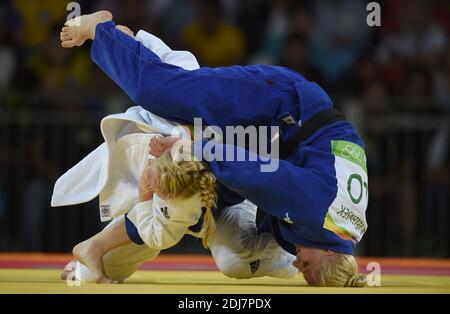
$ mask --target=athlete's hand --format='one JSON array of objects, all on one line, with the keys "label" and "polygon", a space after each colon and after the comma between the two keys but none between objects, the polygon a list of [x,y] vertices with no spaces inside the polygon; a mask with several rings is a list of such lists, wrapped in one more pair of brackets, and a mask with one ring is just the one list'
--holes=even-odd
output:
[{"label": "athlete's hand", "polygon": [[121,31],[133,38],[135,37],[134,33],[129,27],[122,25],[117,25],[116,28]]},{"label": "athlete's hand", "polygon": [[161,156],[166,151],[171,149],[176,142],[180,140],[180,138],[176,137],[157,137],[159,138],[153,137],[155,138],[152,138],[149,144],[149,153],[157,158]]}]

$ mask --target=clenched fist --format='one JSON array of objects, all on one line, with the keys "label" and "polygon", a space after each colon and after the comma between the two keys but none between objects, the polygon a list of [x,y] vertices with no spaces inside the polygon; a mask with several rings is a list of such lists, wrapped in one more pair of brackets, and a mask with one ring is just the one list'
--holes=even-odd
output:
[{"label": "clenched fist", "polygon": [[166,151],[171,149],[175,143],[182,139],[175,137],[159,137],[157,138],[155,137],[151,139],[149,146],[149,153],[157,158],[161,156]]}]

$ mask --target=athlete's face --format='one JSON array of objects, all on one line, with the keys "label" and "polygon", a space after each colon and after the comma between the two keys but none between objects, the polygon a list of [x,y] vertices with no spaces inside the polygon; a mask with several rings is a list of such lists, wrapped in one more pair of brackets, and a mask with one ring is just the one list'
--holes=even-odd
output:
[{"label": "athlete's face", "polygon": [[297,257],[293,264],[300,272],[302,272],[305,279],[309,285],[314,286],[318,285],[320,272],[321,269],[325,260],[334,256],[334,252],[327,250],[296,245],[296,249]]}]

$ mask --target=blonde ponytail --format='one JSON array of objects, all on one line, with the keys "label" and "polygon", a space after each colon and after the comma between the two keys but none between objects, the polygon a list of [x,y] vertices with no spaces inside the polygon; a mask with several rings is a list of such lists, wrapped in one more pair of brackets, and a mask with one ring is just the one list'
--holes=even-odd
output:
[{"label": "blonde ponytail", "polygon": [[341,253],[336,253],[333,257],[326,260],[320,271],[319,280],[319,286],[334,287],[365,287],[367,284],[367,280],[366,276],[362,274],[358,274],[358,266],[355,258],[353,255]]},{"label": "blonde ponytail", "polygon": [[174,161],[169,151],[154,161],[158,168],[160,176],[159,189],[161,193],[169,199],[180,198],[188,198],[193,196],[198,193],[200,194],[202,207],[206,210],[204,217],[203,228],[204,234],[202,240],[202,244],[206,249],[208,246],[208,241],[215,228],[215,221],[211,210],[216,206],[217,194],[215,190],[215,186],[216,178],[208,169],[205,163],[198,161]]},{"label": "blonde ponytail", "polygon": [[212,212],[212,208],[216,206],[217,194],[215,190],[215,182],[216,180],[210,171],[205,171],[201,176],[199,183],[200,187],[200,193],[201,197],[202,205],[206,210],[204,216],[204,220],[203,224],[204,228],[204,235],[202,239],[202,243],[205,248],[209,247],[208,246],[208,242],[211,235],[214,231],[216,226],[214,217]]},{"label": "blonde ponytail", "polygon": [[345,287],[365,287],[367,284],[367,277],[364,275],[360,274],[352,276],[348,279],[346,285],[345,283]]}]

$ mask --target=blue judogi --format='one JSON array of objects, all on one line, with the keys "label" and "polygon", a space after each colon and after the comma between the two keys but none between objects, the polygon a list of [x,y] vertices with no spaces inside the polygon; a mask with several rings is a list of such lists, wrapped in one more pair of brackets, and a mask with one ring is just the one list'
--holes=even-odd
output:
[{"label": "blue judogi", "polygon": [[[161,62],[158,56],[138,42],[116,29],[113,21],[97,25],[95,40],[92,45],[91,56],[94,62],[127,93],[134,102],[149,111],[164,118],[184,124],[192,125],[195,118],[202,118],[204,124],[218,126],[224,130],[226,126],[264,126],[277,125],[282,129],[282,141],[288,141],[296,132],[300,125],[322,110],[332,107],[332,101],[318,85],[308,81],[298,73],[286,68],[262,65],[207,68],[191,71]],[[279,169],[274,172],[260,172],[261,161],[211,161],[210,165],[219,182],[235,194],[248,199],[275,218],[272,229],[281,246],[295,255],[294,243],[351,254],[355,243],[323,228],[325,216],[337,193],[337,183],[335,165],[335,157],[331,152],[331,140],[343,140],[363,146],[362,142],[351,124],[347,122],[339,122],[321,128],[305,141],[285,160],[280,160]],[[226,147],[236,152],[240,151],[248,156],[252,153],[238,147]],[[207,142],[198,140],[194,145],[199,152]],[[296,123],[284,123],[286,117],[292,118]],[[226,202],[226,193],[220,193]]]}]

